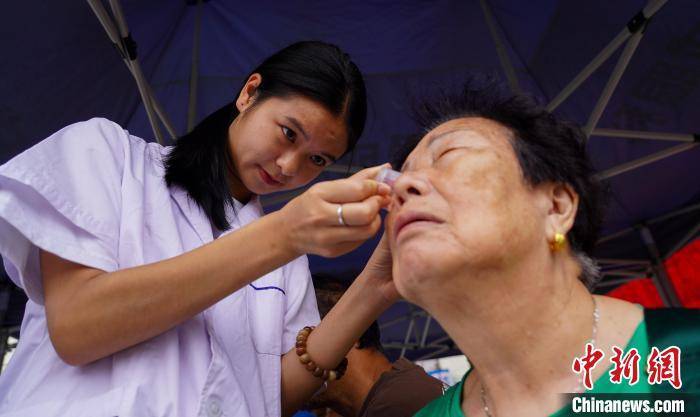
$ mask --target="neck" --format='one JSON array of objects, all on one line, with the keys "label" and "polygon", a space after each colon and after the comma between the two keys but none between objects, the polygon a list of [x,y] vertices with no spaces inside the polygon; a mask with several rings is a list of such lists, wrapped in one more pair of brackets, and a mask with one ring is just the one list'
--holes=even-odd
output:
[{"label": "neck", "polygon": [[243,204],[245,204],[252,198],[253,194],[247,188],[243,183],[235,172],[231,169],[228,176],[229,192],[235,199]]},{"label": "neck", "polygon": [[342,390],[338,390],[337,395],[333,395],[330,401],[330,407],[336,412],[346,417],[352,417],[359,416],[360,411],[369,392],[383,373],[391,369],[391,364],[385,356],[379,352],[372,349],[359,349],[353,348],[347,355],[349,365],[346,373],[343,377],[344,381]]},{"label": "neck", "polygon": [[238,201],[245,205],[249,201],[253,194],[245,185],[238,174],[239,170],[236,165],[232,156],[228,153],[227,158],[227,180],[230,194]]},{"label": "neck", "polygon": [[550,261],[544,262],[540,259],[522,262],[506,270],[471,272],[450,281],[462,287],[443,293],[431,292],[426,294],[421,302],[438,321],[468,358],[474,368],[465,385],[464,405],[471,401],[472,408],[480,412],[471,414],[482,415],[480,385],[484,386],[490,403],[497,405],[496,410],[513,410],[522,409],[523,400],[540,400],[538,405],[555,411],[558,407],[550,393],[572,392],[578,379],[570,370],[573,358],[582,353],[584,344],[591,336],[593,323],[592,314],[593,308],[591,296],[583,284],[577,279],[580,269],[573,258],[560,254],[546,255]]}]

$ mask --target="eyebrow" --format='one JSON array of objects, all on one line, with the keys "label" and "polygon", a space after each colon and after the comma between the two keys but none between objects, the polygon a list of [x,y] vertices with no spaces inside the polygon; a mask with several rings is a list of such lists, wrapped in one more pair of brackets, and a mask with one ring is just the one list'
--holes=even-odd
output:
[{"label": "eyebrow", "polygon": [[454,133],[464,131],[473,132],[473,130],[472,129],[464,128],[457,128],[459,129],[454,129],[429,138],[426,147],[430,147],[433,143],[446,137]]},{"label": "eyebrow", "polygon": [[[295,118],[291,116],[285,116],[285,117],[290,124],[296,129],[300,131],[300,132],[306,141],[310,140],[308,136],[304,130],[300,122]],[[338,158],[324,152],[319,153],[331,161],[331,163],[335,163],[336,162]]]},{"label": "eyebrow", "polygon": [[[428,137],[426,147],[430,147],[433,143],[437,141],[445,138],[445,137],[457,132],[464,131],[473,131],[472,129],[464,128],[459,128],[451,130],[434,136]],[[410,161],[406,161],[401,168],[401,172],[405,169],[410,167]]]}]

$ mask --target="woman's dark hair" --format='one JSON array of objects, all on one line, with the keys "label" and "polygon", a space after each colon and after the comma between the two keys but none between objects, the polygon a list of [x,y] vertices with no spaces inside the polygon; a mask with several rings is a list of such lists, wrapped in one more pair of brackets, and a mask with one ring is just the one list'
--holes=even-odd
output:
[{"label": "woman's dark hair", "polygon": [[[321,104],[334,115],[342,117],[345,121],[348,135],[348,145],[346,153],[353,149],[364,128],[367,110],[365,85],[358,67],[350,60],[349,56],[336,46],[316,41],[294,43],[266,59],[245,78],[244,84],[251,74],[261,74],[261,83],[256,91],[254,106],[271,97],[303,96]],[[228,230],[230,225],[225,213],[227,206],[233,207],[233,198],[230,194],[229,177],[232,167],[228,144],[228,127],[239,114],[234,100],[208,116],[190,132],[179,138],[165,160],[165,179],[168,186],[177,185],[182,187],[207,215],[214,226],[221,230]]]},{"label": "woman's dark hair", "polygon": [[[563,120],[547,111],[530,97],[509,92],[502,82],[489,78],[471,78],[456,92],[442,91],[436,98],[422,102],[415,107],[415,119],[425,133],[443,123],[450,120],[467,117],[481,117],[495,121],[507,128],[513,133],[512,145],[527,183],[533,186],[546,182],[567,183],[579,194],[579,205],[574,224],[568,239],[575,253],[591,255],[601,226],[604,202],[606,194],[601,184],[594,176],[594,171],[586,152],[586,136],[576,124]],[[408,155],[421,138],[413,137],[398,154],[393,166],[401,166]],[[593,271],[586,271],[587,266],[584,261],[584,279],[589,285]]]}]

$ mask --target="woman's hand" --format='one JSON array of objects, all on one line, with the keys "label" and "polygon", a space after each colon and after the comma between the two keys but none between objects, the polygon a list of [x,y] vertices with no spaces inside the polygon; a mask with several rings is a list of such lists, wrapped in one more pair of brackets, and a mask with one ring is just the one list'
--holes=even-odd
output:
[{"label": "woman's hand", "polygon": [[[315,254],[326,257],[336,257],[351,251],[376,234],[381,225],[380,209],[390,204],[390,187],[373,179],[384,165],[363,170],[346,179],[317,183],[304,193],[290,201],[280,212],[284,219],[283,225],[287,240],[298,254]],[[342,204],[342,216],[346,225],[339,224],[338,207]]]},{"label": "woman's hand", "polygon": [[361,274],[365,276],[369,284],[378,289],[388,304],[392,304],[401,298],[397,290],[393,280],[392,269],[392,256],[387,236],[385,232]]}]

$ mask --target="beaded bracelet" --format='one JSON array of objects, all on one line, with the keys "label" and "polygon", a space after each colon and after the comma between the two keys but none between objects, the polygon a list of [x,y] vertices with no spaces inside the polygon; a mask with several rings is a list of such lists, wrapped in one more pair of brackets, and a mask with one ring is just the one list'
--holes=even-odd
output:
[{"label": "beaded bracelet", "polygon": [[306,349],[307,340],[310,334],[316,327],[311,326],[307,326],[302,329],[299,332],[296,339],[296,352],[302,365],[316,377],[321,378],[327,382],[338,380],[343,376],[346,371],[348,362],[347,358],[344,358],[338,366],[333,370],[329,370],[321,368],[312,360]]}]

